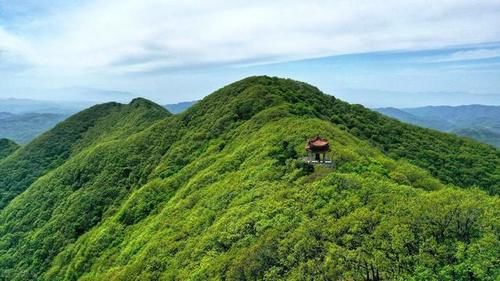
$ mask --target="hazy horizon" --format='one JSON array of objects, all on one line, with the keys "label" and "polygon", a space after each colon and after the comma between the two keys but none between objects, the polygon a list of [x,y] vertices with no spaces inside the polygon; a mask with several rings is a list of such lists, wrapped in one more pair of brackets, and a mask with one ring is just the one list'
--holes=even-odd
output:
[{"label": "hazy horizon", "polygon": [[26,0],[13,2],[0,0],[0,98],[23,98],[40,100],[79,101],[85,96],[90,102],[125,101],[138,95],[162,104],[198,100],[225,85],[248,76],[261,75],[284,77],[307,82],[341,99],[371,107],[391,106],[400,107],[429,105],[500,104],[500,2],[491,0],[429,2],[423,1],[362,1],[355,4],[349,1],[275,1],[231,2],[215,1],[193,4],[162,0],[146,0],[107,1],[95,0],[70,1]]},{"label": "hazy horizon", "polygon": [[[370,108],[389,107],[403,108],[408,107],[437,106],[449,106],[472,105],[476,104],[497,106],[500,105],[500,94],[490,93],[482,93],[480,94],[462,91],[436,92],[431,91],[427,92],[410,92],[364,89],[346,88],[336,89],[327,85],[323,88],[318,83],[313,85],[319,87],[319,89],[326,93],[348,102],[360,104]],[[64,104],[81,103],[88,105],[99,103],[115,101],[113,102],[127,103],[133,99],[140,97],[149,99],[159,104],[173,104],[196,101],[201,99],[227,84],[222,84],[203,94],[192,96],[192,98],[182,99],[182,96],[171,99],[168,95],[163,96],[146,95],[142,95],[138,93],[114,90],[83,87],[70,87],[55,89],[41,89],[33,90],[28,94],[17,96],[13,95],[4,97],[0,95],[0,100],[30,100],[44,102],[52,102]]]}]

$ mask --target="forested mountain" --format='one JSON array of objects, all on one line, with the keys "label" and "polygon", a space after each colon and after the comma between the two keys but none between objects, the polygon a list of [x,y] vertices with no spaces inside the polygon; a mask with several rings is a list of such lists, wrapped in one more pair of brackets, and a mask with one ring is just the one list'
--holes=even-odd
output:
[{"label": "forested mountain", "polygon": [[430,106],[414,108],[404,108],[400,109],[392,108],[378,108],[376,111],[404,122],[438,130],[452,133],[467,137],[499,147],[500,147],[500,106],[472,105],[466,105],[462,106]]},{"label": "forested mountain", "polygon": [[19,147],[20,146],[11,140],[3,138],[4,139],[0,138],[0,160],[8,156],[18,149]]},{"label": "forested mountain", "polygon": [[[311,85],[291,80],[267,77],[250,77],[227,86],[208,96],[181,114],[172,115],[160,106],[143,99],[137,99],[127,105],[112,103],[95,106],[75,115],[0,161],[0,280],[361,280],[496,280],[500,275],[500,202],[498,198],[500,177],[500,151],[471,140],[405,124],[357,105],[351,105],[323,93]],[[305,140],[318,134],[330,140],[330,156],[336,167],[313,166],[303,161]]]},{"label": "forested mountain", "polygon": [[22,144],[26,143],[34,139],[35,137],[53,127],[59,122],[65,119],[68,116],[63,114],[41,113],[33,113],[15,114],[4,112],[0,112],[0,138],[7,138]]},{"label": "forested mountain", "polygon": [[477,140],[481,142],[490,144],[500,148],[500,127],[496,129],[492,128],[478,127],[471,127],[467,128],[458,128],[453,130],[452,132],[458,135],[468,137]]},{"label": "forested mountain", "polygon": [[72,156],[74,156],[92,144],[101,145],[114,139],[119,139],[141,130],[160,118],[169,115],[161,107],[143,99],[136,99],[129,105],[123,105],[116,103],[109,103],[92,107],[73,116],[58,125],[53,129],[42,135],[0,163],[0,209],[13,198],[27,188],[41,176],[63,164]]}]

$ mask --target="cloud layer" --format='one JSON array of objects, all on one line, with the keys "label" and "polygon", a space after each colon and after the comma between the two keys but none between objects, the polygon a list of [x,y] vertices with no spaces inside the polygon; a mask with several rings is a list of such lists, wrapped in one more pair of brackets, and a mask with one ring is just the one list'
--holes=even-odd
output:
[{"label": "cloud layer", "polygon": [[[397,50],[413,50],[500,41],[500,2],[496,0],[481,0],[403,1],[397,0],[371,1],[367,0],[307,1],[292,0],[284,1],[218,1],[123,0],[88,1],[76,6],[65,6],[44,14],[31,16],[3,27],[0,20],[0,64],[24,64],[34,68],[113,73],[146,72],[174,68],[186,68],[206,65],[264,63],[351,53]],[[459,54],[451,60],[478,56],[492,56],[492,51]]]}]

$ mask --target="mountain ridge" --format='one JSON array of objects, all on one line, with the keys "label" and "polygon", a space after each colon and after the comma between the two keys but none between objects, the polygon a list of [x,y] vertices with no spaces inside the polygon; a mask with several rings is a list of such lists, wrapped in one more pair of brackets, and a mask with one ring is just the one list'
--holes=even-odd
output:
[{"label": "mountain ridge", "polygon": [[[8,201],[31,184],[33,180],[62,163],[76,151],[81,150],[86,145],[98,138],[101,133],[97,128],[107,130],[109,135],[114,125],[128,116],[119,116],[125,112],[119,112],[129,110],[133,111],[138,107],[131,104],[128,106],[112,102],[94,106],[79,113],[58,124],[55,128],[43,134],[0,163],[0,183],[2,196],[0,200],[0,209],[2,209]],[[10,174],[10,170],[25,171],[18,174]],[[162,107],[155,108],[165,114],[169,115]],[[153,116],[157,113],[153,112],[144,112],[143,115],[149,115]],[[132,122],[132,124],[141,128],[142,124]],[[133,121],[138,116],[131,116],[128,120]],[[150,111],[150,105],[145,108]],[[100,125],[105,128],[99,128]]]},{"label": "mountain ridge", "polygon": [[375,110],[386,115],[408,123],[445,132],[453,133],[462,136],[478,140],[478,141],[500,147],[500,106],[493,106],[472,104],[474,105],[450,106],[429,106],[414,108],[404,108],[400,109],[390,108],[377,108]]},{"label": "mountain ridge", "polygon": [[[401,123],[356,105],[349,105],[303,82],[272,77],[250,77],[221,88],[181,114],[171,115],[158,105],[141,99],[127,105],[109,104],[92,108],[85,112],[90,130],[80,126],[82,115],[72,116],[70,124],[66,121],[0,162],[0,174],[20,170],[13,164],[32,161],[27,155],[27,148],[38,150],[52,140],[55,133],[65,127],[72,136],[76,129],[82,133],[66,147],[66,158],[34,172],[32,180],[14,188],[17,196],[11,194],[0,213],[0,279],[17,280],[33,279],[38,280],[207,280],[216,279],[239,280],[302,280],[305,276],[317,280],[346,279],[442,278],[449,276],[484,278],[499,274],[494,262],[498,257],[498,198],[489,194],[498,194],[498,151],[473,141]],[[311,165],[303,161],[305,140],[318,134],[330,139],[335,169]],[[0,178],[0,192],[12,190],[8,183]],[[437,160],[443,165],[433,166]]]}]

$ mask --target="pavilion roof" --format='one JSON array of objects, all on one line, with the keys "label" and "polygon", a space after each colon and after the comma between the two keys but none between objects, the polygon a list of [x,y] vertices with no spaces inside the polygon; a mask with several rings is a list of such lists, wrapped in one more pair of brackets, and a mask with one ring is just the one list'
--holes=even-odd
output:
[{"label": "pavilion roof", "polygon": [[321,152],[328,151],[329,149],[329,144],[328,140],[320,137],[321,136],[317,136],[314,138],[309,139],[305,147],[306,150],[309,151],[317,151]]}]

